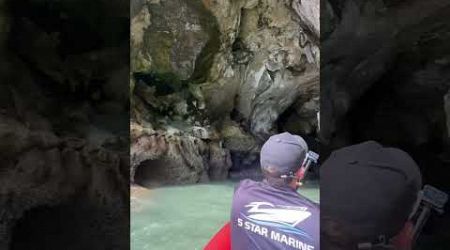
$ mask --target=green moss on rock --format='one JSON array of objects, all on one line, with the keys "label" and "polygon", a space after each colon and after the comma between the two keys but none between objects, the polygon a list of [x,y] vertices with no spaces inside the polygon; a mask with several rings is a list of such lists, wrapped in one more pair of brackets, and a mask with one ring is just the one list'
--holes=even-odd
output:
[{"label": "green moss on rock", "polygon": [[[155,32],[153,33],[149,33],[146,39],[145,46],[146,50],[150,53],[152,60],[153,64],[151,67],[152,71],[159,72],[172,72],[171,61],[171,57],[170,57],[174,41],[174,37],[172,34],[163,32]],[[173,72],[174,74],[177,72]]]}]

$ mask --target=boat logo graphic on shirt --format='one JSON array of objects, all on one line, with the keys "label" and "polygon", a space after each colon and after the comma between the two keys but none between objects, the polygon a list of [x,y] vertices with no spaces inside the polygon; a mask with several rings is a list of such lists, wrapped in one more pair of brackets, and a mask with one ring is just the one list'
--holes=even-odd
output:
[{"label": "boat logo graphic on shirt", "polygon": [[271,203],[267,202],[252,202],[244,207],[249,208],[247,211],[247,217],[254,220],[267,222],[271,222],[283,224],[287,224],[293,227],[297,226],[301,222],[311,216],[311,212],[307,211],[307,207],[282,206],[277,206]]},{"label": "boat logo graphic on shirt", "polygon": [[311,212],[307,210],[307,207],[285,206],[279,205],[275,205],[271,203],[267,202],[251,202],[244,207],[248,208],[245,214],[241,212],[241,216],[250,222],[262,226],[270,227],[277,230],[285,233],[294,234],[298,236],[307,238],[311,240],[313,239],[308,233],[301,229],[296,227],[300,223],[306,220],[311,216]]}]

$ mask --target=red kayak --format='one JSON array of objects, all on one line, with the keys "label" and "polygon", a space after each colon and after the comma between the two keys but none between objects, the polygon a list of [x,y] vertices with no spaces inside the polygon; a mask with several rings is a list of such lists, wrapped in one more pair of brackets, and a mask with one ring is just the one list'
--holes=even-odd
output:
[{"label": "red kayak", "polygon": [[231,238],[230,223],[228,222],[217,232],[204,248],[204,250],[231,250]]}]

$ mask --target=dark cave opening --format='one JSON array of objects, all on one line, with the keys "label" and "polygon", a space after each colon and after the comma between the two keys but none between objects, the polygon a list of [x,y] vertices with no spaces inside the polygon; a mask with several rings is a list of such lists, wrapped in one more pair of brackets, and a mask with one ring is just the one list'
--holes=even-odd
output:
[{"label": "dark cave opening", "polygon": [[[285,131],[293,134],[300,135],[306,142],[310,150],[320,154],[321,150],[321,146],[316,129],[310,122],[316,118],[315,113],[313,114],[299,115],[297,110],[302,100],[299,99],[295,102],[282,113],[279,116],[274,125],[275,133],[281,133]],[[229,170],[229,179],[236,181],[248,178],[255,180],[262,180],[263,176],[260,168],[259,153],[257,152],[246,152],[230,151],[231,159],[233,164]],[[242,115],[234,108],[230,114],[231,119],[240,124],[245,132],[249,132],[248,125]],[[308,170],[307,180],[319,180],[319,167],[313,167]],[[264,141],[260,142],[261,147]],[[317,166],[320,165],[320,160]],[[305,131],[310,131],[306,133]]]},{"label": "dark cave opening", "polygon": [[231,158],[233,164],[229,170],[229,179],[236,181],[241,180],[247,178],[254,180],[262,180],[263,178],[262,173],[260,168],[259,155],[255,153],[247,152],[230,152]]},{"label": "dark cave opening", "polygon": [[157,97],[162,96],[166,96],[181,91],[183,86],[185,83],[179,79],[176,75],[169,73],[164,73],[160,74],[152,72],[146,73],[136,72],[138,73],[133,73],[133,77],[134,77],[136,81],[141,81],[150,86],[155,88],[155,96]]},{"label": "dark cave opening", "polygon": [[293,134],[297,134],[301,136],[307,143],[309,147],[309,150],[316,152],[320,152],[320,144],[319,144],[317,132],[313,129],[307,133],[301,132],[306,130],[297,126],[302,123],[303,123],[307,120],[311,120],[311,117],[302,117],[298,115],[295,106],[295,104],[287,109],[282,113],[280,115],[276,123],[278,131],[286,131]]},{"label": "dark cave opening", "polygon": [[170,173],[169,162],[163,159],[156,159],[154,160],[146,160],[142,162],[137,166],[134,178],[135,183],[141,186],[148,187],[155,187],[160,186],[163,184],[176,184],[176,180],[172,180],[168,179],[169,176],[173,176],[173,173]]},{"label": "dark cave opening", "polygon": [[[322,145],[318,137],[317,129],[307,122],[309,120],[314,120],[316,116],[311,116],[314,115],[310,113],[308,117],[300,116],[296,108],[299,104],[295,103],[287,109],[282,113],[280,115],[276,123],[278,131],[286,131],[290,133],[300,135],[306,142],[309,148],[308,149],[321,155],[321,151]],[[315,180],[319,179],[319,167],[311,167],[308,172],[307,179]],[[315,166],[320,166],[321,159],[326,159],[321,156]],[[307,127],[300,125],[305,123]],[[306,133],[303,131],[309,131]]]}]

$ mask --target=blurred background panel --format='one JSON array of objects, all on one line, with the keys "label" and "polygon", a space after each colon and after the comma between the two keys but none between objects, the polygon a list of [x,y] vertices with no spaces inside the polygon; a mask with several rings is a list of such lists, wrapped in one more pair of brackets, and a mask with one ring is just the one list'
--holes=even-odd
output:
[{"label": "blurred background panel", "polygon": [[0,94],[0,249],[129,249],[129,39],[129,2],[122,0],[104,1],[70,0],[66,1],[48,0],[31,0],[17,1],[1,0],[0,5],[0,49],[1,53],[0,70],[1,77]]},{"label": "blurred background panel", "polygon": [[[393,1],[372,1],[324,0],[321,9],[321,90],[320,96],[321,110],[321,128],[320,139],[323,144],[322,157],[326,157],[334,149],[368,140],[375,140],[387,146],[398,147],[408,152],[420,166],[424,184],[430,184],[448,193],[450,192],[450,176],[448,172],[450,165],[450,111],[449,107],[450,71],[450,45],[446,42],[450,37],[450,23],[447,18],[450,13],[450,3],[446,1],[417,1],[413,0]],[[450,213],[448,210],[443,217],[435,216],[430,219],[424,230],[418,249],[448,249],[450,236]]]}]

